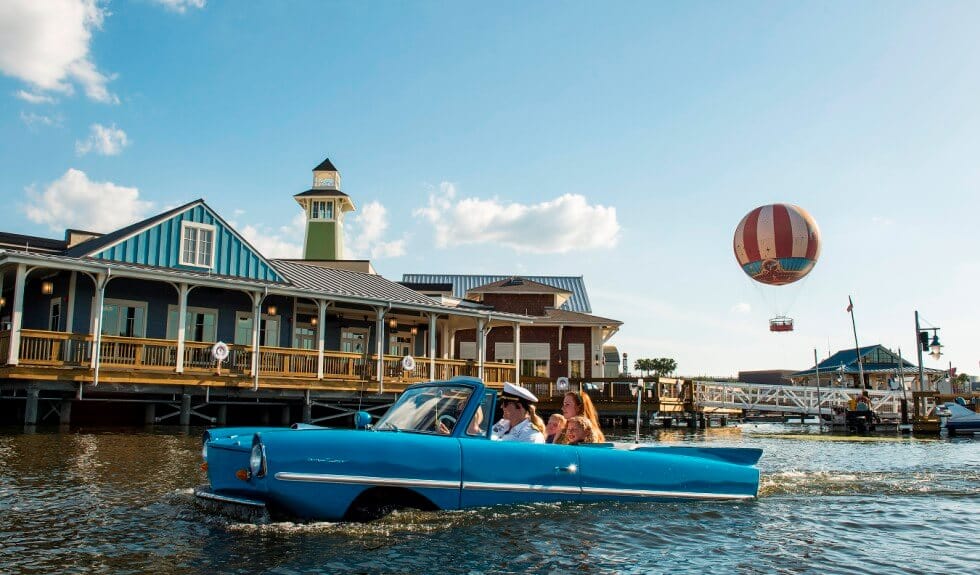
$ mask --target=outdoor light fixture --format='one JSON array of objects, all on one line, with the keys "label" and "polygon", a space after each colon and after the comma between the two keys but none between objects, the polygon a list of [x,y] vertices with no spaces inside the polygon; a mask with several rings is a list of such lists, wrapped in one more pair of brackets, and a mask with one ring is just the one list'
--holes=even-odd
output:
[{"label": "outdoor light fixture", "polygon": [[1,307],[5,306],[6,302],[5,298],[2,296],[0,296],[0,307]]},{"label": "outdoor light fixture", "polygon": [[414,336],[415,335],[417,335],[418,331],[418,330],[417,326],[412,326],[410,329],[410,334]]},{"label": "outdoor light fixture", "polygon": [[393,318],[389,320],[388,324],[391,329],[395,329],[398,327],[398,323],[396,319],[394,318]]},{"label": "outdoor light fixture", "polygon": [[318,323],[318,318],[316,317],[312,317],[310,321],[310,322],[312,326],[316,326]]},{"label": "outdoor light fixture", "polygon": [[269,305],[267,309],[267,313],[271,316],[275,316],[277,312],[277,307],[274,305]]},{"label": "outdoor light fixture", "polygon": [[930,354],[934,359],[938,359],[941,355],[941,345],[938,338],[937,333],[933,338],[930,347]]},{"label": "outdoor light fixture", "polygon": [[49,281],[42,281],[41,286],[41,293],[45,295],[49,295],[53,293],[53,282]]}]

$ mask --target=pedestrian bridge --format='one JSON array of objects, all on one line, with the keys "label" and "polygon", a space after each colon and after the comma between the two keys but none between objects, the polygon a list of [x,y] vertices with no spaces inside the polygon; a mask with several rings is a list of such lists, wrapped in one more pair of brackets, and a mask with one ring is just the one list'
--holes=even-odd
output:
[{"label": "pedestrian bridge", "polygon": [[[851,399],[861,395],[863,390],[855,388],[796,386],[731,382],[693,381],[693,401],[697,410],[706,412],[736,409],[766,412],[782,412],[790,414],[832,415],[837,407],[846,409]],[[874,412],[884,419],[900,418],[903,390],[868,390]],[[912,400],[909,392],[908,399]]]}]

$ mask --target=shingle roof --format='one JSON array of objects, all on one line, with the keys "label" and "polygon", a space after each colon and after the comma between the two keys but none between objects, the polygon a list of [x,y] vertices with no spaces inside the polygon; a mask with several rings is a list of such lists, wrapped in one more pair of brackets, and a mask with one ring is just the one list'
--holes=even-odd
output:
[{"label": "shingle roof", "polygon": [[[511,278],[514,274],[502,275],[474,275],[452,274],[403,274],[402,281],[406,283],[449,283],[453,285],[453,296],[462,299],[466,293],[474,288],[494,282]],[[592,311],[582,276],[532,276],[524,275],[523,278],[571,292],[572,296],[560,307],[564,310],[588,313]]]},{"label": "shingle roof", "polygon": [[272,260],[273,264],[281,274],[299,288],[338,296],[359,297],[387,301],[425,305],[435,307],[440,305],[434,300],[398,283],[390,281],[379,275],[370,274],[282,260]]},{"label": "shingle roof", "polygon": [[515,276],[472,288],[466,293],[565,293],[571,295],[571,291],[518,276]]},{"label": "shingle roof", "polygon": [[545,316],[540,319],[536,322],[546,324],[552,322],[566,324],[619,326],[623,324],[622,321],[606,318],[589,314],[552,308],[545,308]]},{"label": "shingle roof", "polygon": [[95,253],[108,246],[142,229],[151,227],[156,224],[190,208],[199,203],[204,203],[204,199],[198,199],[156,215],[107,234],[81,243],[65,251],[64,255],[72,257],[81,257]]},{"label": "shingle roof", "polygon": [[64,251],[67,245],[65,241],[61,240],[24,235],[12,233],[0,232],[0,247],[35,250],[50,253],[58,253]]},{"label": "shingle roof", "polygon": [[319,165],[312,170],[314,171],[338,171],[337,169],[327,157]]}]

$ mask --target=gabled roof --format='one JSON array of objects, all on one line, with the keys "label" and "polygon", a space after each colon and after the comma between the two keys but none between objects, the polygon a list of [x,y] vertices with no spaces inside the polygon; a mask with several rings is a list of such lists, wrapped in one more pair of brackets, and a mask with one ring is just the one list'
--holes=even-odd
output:
[{"label": "gabled roof", "polygon": [[466,293],[524,293],[547,294],[562,293],[571,295],[571,291],[518,276],[514,276],[469,289]]},{"label": "gabled roof", "polygon": [[[403,274],[402,282],[409,283],[448,283],[453,285],[453,296],[461,299],[465,298],[466,293],[474,288],[503,280],[510,279],[513,275],[477,275],[455,274]],[[557,288],[572,293],[571,297],[562,305],[560,309],[585,313],[591,313],[591,307],[582,276],[520,276],[525,279]]]},{"label": "gabled roof", "polygon": [[337,169],[328,158],[325,158],[318,166],[313,169],[313,171],[338,171]]},{"label": "gabled roof", "polygon": [[[879,344],[859,348],[860,356],[863,364],[859,370],[857,358],[859,354],[853,348],[841,350],[835,353],[815,366],[803,371],[792,373],[789,377],[800,377],[814,374],[818,366],[821,373],[836,372],[842,371],[848,375],[858,374],[862,369],[864,373],[888,373],[898,371],[900,359],[897,354]],[[902,369],[910,374],[918,371],[918,366],[902,358],[901,361]],[[941,371],[929,368],[924,368],[924,372],[935,373]]]},{"label": "gabled roof", "polygon": [[314,290],[325,295],[332,295],[367,298],[386,301],[434,306],[439,305],[435,300],[398,283],[390,281],[379,275],[351,271],[306,264],[294,261],[280,260],[272,260],[276,269],[296,287],[308,290]]},{"label": "gabled roof", "polygon": [[81,243],[66,251],[64,255],[72,257],[82,257],[94,254],[145,229],[149,228],[177,214],[190,208],[199,203],[204,204],[204,199],[198,199],[135,223],[99,237]]}]

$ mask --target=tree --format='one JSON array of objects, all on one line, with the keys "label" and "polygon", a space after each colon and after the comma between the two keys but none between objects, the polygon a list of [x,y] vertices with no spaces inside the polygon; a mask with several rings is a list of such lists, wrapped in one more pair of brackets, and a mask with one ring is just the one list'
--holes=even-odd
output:
[{"label": "tree", "polygon": [[644,375],[648,375],[652,372],[658,376],[663,376],[671,374],[677,367],[676,361],[670,358],[665,358],[647,359],[637,359],[634,364],[634,370],[641,371]]},{"label": "tree", "polygon": [[654,360],[650,359],[637,359],[634,364],[634,370],[639,371],[644,373],[644,375],[648,375],[651,370],[652,372],[655,368],[653,364]]}]

